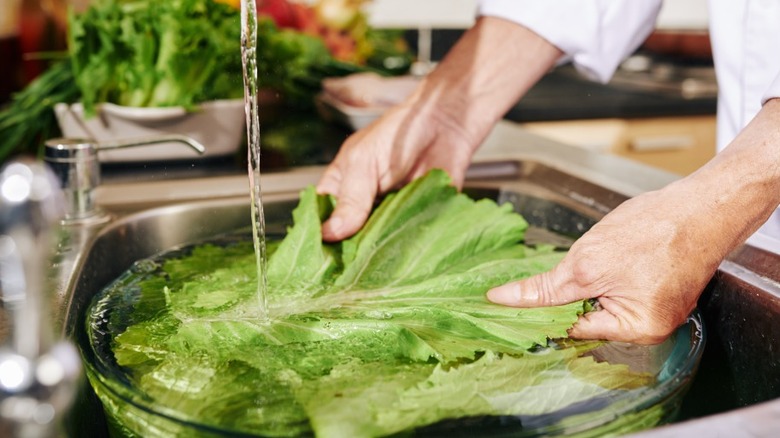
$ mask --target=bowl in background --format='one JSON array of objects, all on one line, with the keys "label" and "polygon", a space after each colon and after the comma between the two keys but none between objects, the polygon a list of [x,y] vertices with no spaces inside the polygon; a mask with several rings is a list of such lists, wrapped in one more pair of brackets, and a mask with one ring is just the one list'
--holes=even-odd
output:
[{"label": "bowl in background", "polygon": [[69,104],[59,103],[53,108],[64,138],[89,138],[99,142],[107,142],[137,138],[173,134],[186,135],[203,144],[206,149],[205,153],[199,156],[192,150],[175,143],[162,143],[139,148],[130,148],[99,151],[100,162],[145,162],[217,157],[231,154],[237,151],[244,139],[245,118],[243,98],[211,101],[201,104],[194,110],[188,110],[182,107],[143,108],[121,106],[109,103],[102,103],[97,106],[97,114],[93,117],[86,117],[82,103]]}]

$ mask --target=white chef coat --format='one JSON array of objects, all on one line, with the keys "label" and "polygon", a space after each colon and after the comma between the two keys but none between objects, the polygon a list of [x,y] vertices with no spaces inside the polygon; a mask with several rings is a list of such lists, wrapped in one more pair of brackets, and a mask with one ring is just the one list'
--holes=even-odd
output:
[{"label": "white chef coat", "polygon": [[[578,71],[595,80],[607,82],[623,59],[629,55],[640,45],[653,29],[663,0],[480,0],[478,14],[485,16],[496,16],[516,22],[532,30],[565,52],[563,61],[571,61]],[[780,96],[780,0],[709,0],[710,34],[719,89],[717,117],[717,149],[721,151],[756,114],[766,100]],[[780,254],[780,210],[778,210],[756,234],[749,239],[749,243]]]}]

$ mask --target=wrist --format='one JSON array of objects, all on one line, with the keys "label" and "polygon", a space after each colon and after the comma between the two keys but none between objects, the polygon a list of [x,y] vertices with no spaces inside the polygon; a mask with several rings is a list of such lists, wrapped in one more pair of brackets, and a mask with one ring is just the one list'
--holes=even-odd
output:
[{"label": "wrist", "polygon": [[526,28],[513,22],[493,17],[482,17],[458,42],[434,71],[427,76],[409,102],[419,114],[427,115],[446,126],[467,131],[469,137],[480,143],[489,132],[492,127],[554,64],[562,54],[560,50],[537,34]]},{"label": "wrist", "polygon": [[780,203],[780,131],[777,127],[777,120],[780,120],[780,98],[768,102],[748,126],[744,128],[729,146],[698,171],[679,181],[673,185],[692,194],[695,199],[697,212],[713,224],[703,224],[712,229],[712,238],[727,242],[729,251],[744,241],[765,222]]}]

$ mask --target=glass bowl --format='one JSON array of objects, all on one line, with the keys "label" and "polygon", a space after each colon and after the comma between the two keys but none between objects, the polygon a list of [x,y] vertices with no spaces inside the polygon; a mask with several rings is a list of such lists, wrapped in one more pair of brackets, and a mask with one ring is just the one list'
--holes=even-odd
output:
[{"label": "glass bowl", "polygon": [[[466,415],[435,421],[407,432],[422,436],[599,436],[605,434],[619,434],[650,428],[672,421],[694,376],[703,352],[705,335],[699,313],[695,312],[665,343],[653,346],[608,342],[575,342],[567,339],[550,341],[548,345],[535,348],[528,354],[541,355],[575,348],[579,357],[590,356],[597,362],[625,365],[632,372],[645,377],[644,384],[619,390],[601,391],[595,396],[560,406],[550,412],[538,413],[519,411],[511,415]],[[89,381],[102,403],[112,436],[312,436],[306,419],[278,417],[274,430],[284,432],[271,434],[256,429],[236,418],[220,418],[204,421],[198,414],[177,409],[161,393],[151,394],[139,388],[139,372],[118,365],[112,350],[115,335],[121,334],[132,322],[137,293],[132,287],[119,289],[109,286],[105,292],[95,297],[82,330],[77,334]],[[268,394],[252,392],[250,388],[245,399],[227,398],[234,405],[240,401],[239,410],[232,406],[230,412],[273,410],[273,397]],[[155,266],[159,266],[160,257],[137,262],[129,271],[146,278],[155,275]],[[215,400],[213,392],[197,401],[200,412],[218,412],[225,400]],[[545,393],[532,390],[526,395],[515,393],[502,394],[502,397],[536,397]],[[164,256],[176,258],[186,254],[190,249],[180,249]],[[185,366],[182,372],[197,372],[195,366],[189,371]],[[543,397],[532,401],[544,403]],[[161,295],[160,304],[166,300]]]}]

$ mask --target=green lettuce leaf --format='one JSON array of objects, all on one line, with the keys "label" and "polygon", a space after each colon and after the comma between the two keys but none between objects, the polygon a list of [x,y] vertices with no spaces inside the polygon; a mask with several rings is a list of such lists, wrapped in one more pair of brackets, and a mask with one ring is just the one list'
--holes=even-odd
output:
[{"label": "green lettuce leaf", "polygon": [[[593,397],[630,390],[648,379],[621,366],[598,363],[581,355],[587,348],[544,349],[550,339],[563,337],[585,307],[582,302],[541,309],[518,309],[489,304],[484,295],[489,288],[548,270],[565,255],[549,247],[533,248],[521,244],[528,224],[507,205],[499,206],[489,200],[474,201],[453,188],[445,172],[434,171],[384,199],[358,234],[340,244],[323,244],[319,227],[332,210],[334,199],[317,195],[313,187],[304,190],[285,239],[272,251],[267,267],[269,320],[259,318],[254,254],[249,243],[199,246],[164,261],[143,265],[139,276],[124,277],[111,287],[103,300],[120,299],[130,309],[127,321],[113,323],[113,356],[135,387],[161,411],[180,419],[239,432],[275,436],[294,436],[313,432],[317,436],[376,436],[398,433],[457,417],[549,414]],[[133,419],[136,428],[145,428],[143,420]]]},{"label": "green lettuce leaf", "polygon": [[442,419],[491,415],[507,416],[522,414],[528,416],[547,414],[586,400],[607,394],[614,389],[636,387],[648,383],[645,376],[629,374],[625,367],[594,362],[591,357],[578,357],[575,349],[564,349],[516,357],[489,352],[474,362],[450,368],[440,364],[423,373],[411,366],[398,375],[390,372],[382,373],[367,369],[360,364],[350,364],[335,369],[326,377],[317,381],[318,385],[305,387],[299,396],[319,436],[380,436],[400,432],[412,425],[432,424]]}]

